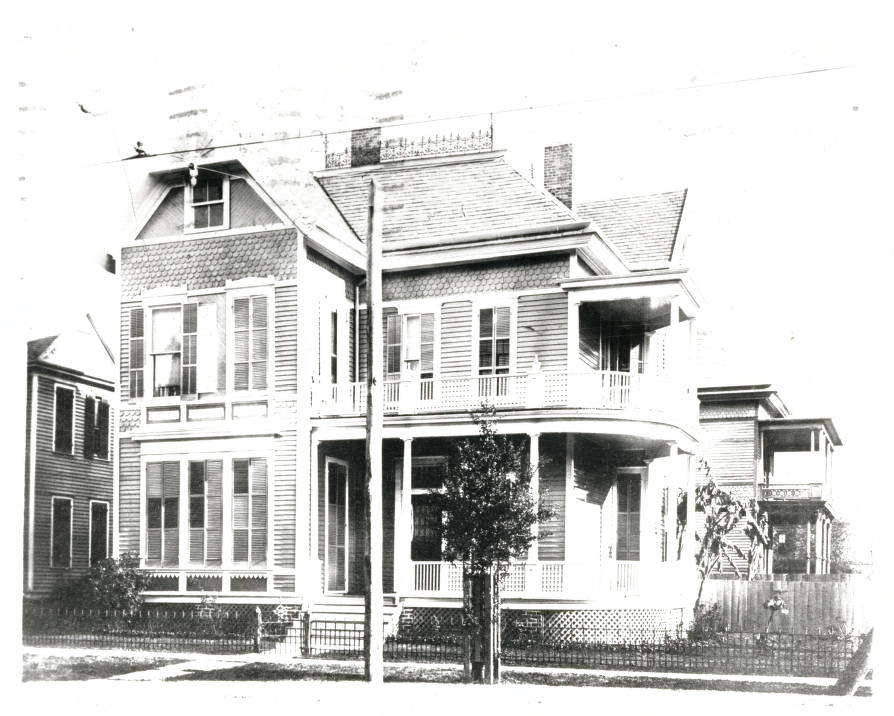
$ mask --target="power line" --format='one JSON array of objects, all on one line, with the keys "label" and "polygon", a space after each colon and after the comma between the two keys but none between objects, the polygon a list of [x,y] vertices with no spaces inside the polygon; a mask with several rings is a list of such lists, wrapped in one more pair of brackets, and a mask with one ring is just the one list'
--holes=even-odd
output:
[{"label": "power line", "polygon": [[[463,119],[488,115],[500,115],[585,104],[609,100],[668,93],[678,91],[688,91],[795,77],[838,71],[848,69],[848,65],[835,67],[819,68],[795,72],[766,75],[662,89],[586,98],[536,105],[522,106],[490,111],[452,115],[429,119],[390,123],[382,126],[395,127],[409,126]],[[120,162],[155,157],[169,156],[194,152],[244,147],[314,138],[322,136],[349,134],[352,129],[344,129],[327,132],[317,132],[280,137],[222,144],[193,149],[185,148],[164,152],[120,158],[91,165],[96,166]]]}]

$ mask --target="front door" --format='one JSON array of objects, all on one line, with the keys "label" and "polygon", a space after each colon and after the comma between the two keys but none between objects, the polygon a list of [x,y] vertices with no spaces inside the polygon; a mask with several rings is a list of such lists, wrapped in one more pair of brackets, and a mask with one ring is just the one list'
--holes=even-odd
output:
[{"label": "front door", "polygon": [[348,477],[348,468],[345,462],[331,458],[326,459],[326,519],[325,530],[326,552],[326,587],[328,592],[346,592],[348,587],[347,573],[348,555],[348,504],[347,499]]}]

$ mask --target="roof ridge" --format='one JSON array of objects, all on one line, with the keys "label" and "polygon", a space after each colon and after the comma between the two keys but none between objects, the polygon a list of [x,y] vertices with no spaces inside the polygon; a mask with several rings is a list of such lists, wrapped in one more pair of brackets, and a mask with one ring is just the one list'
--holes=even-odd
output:
[{"label": "roof ridge", "polygon": [[590,199],[579,202],[579,204],[590,204],[602,202],[621,201],[619,200],[649,198],[663,196],[669,196],[673,195],[684,194],[688,191],[688,187],[685,188],[661,192],[657,192],[622,196],[618,196],[600,199]]}]

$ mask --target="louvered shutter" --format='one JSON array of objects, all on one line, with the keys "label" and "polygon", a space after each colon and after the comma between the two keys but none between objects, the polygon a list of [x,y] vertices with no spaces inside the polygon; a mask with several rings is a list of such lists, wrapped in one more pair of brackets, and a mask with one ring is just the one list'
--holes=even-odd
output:
[{"label": "louvered shutter", "polygon": [[250,302],[248,298],[238,298],[233,301],[234,313],[234,390],[249,390],[249,349],[250,335],[249,322]]},{"label": "louvered shutter", "polygon": [[220,565],[222,556],[222,482],[223,462],[219,460],[207,460],[205,469],[206,489],[206,565]]},{"label": "louvered shutter", "polygon": [[166,566],[177,566],[179,562],[179,485],[180,481],[179,468],[179,463],[175,461],[163,463],[163,490],[164,494],[163,511],[163,546],[162,563]]},{"label": "louvered shutter", "polygon": [[193,563],[204,563],[205,557],[205,465],[204,461],[191,461],[189,465],[189,493],[188,497],[189,505],[189,560]]},{"label": "louvered shutter", "polygon": [[110,407],[108,402],[104,401],[98,401],[97,431],[95,445],[95,452],[97,456],[102,459],[108,459],[109,455],[109,427]]},{"label": "louvered shutter", "polygon": [[88,459],[93,458],[95,454],[95,441],[96,435],[95,422],[95,400],[91,397],[85,397],[84,402],[83,446],[83,456]]},{"label": "louvered shutter", "polygon": [[185,303],[182,308],[182,320],[181,393],[187,395],[193,395],[197,394],[196,374],[197,352],[197,316],[198,312],[196,303]]},{"label": "louvered shutter", "polygon": [[401,347],[402,343],[401,318],[397,313],[396,309],[389,309],[383,313],[385,324],[383,328],[384,338],[384,363],[385,379],[396,380],[400,378],[401,368]]},{"label": "louvered shutter", "polygon": [[144,373],[144,313],[142,308],[135,308],[130,311],[129,378],[129,398],[143,397]]},{"label": "louvered shutter", "polygon": [[420,371],[422,379],[432,377],[434,368],[434,313],[421,314],[420,355]]},{"label": "louvered shutter", "polygon": [[255,566],[264,565],[266,561],[267,541],[267,465],[265,459],[255,458],[250,461],[251,503],[251,564]]},{"label": "louvered shutter", "polygon": [[233,561],[242,562],[248,561],[249,543],[249,477],[248,460],[234,460],[233,467],[233,506],[232,510],[233,544]]},{"label": "louvered shutter", "polygon": [[146,559],[149,564],[160,564],[162,556],[162,513],[163,491],[163,470],[162,463],[151,463],[147,465],[146,485],[147,507],[147,528]]},{"label": "louvered shutter", "polygon": [[267,296],[253,296],[251,300],[251,344],[251,387],[255,390],[262,390],[267,388],[268,335]]}]

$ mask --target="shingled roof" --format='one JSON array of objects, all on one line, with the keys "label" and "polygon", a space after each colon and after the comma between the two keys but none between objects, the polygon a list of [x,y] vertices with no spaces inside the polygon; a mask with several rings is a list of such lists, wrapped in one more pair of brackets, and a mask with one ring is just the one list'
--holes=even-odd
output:
[{"label": "shingled roof", "polygon": [[686,190],[664,193],[579,203],[575,207],[576,213],[583,219],[592,221],[603,237],[612,242],[632,269],[654,268],[656,264],[670,262],[675,245],[686,195]]},{"label": "shingled roof", "polygon": [[318,180],[358,236],[363,239],[367,232],[368,179],[372,176],[378,176],[385,194],[384,242],[424,237],[445,242],[454,237],[488,231],[526,229],[533,226],[577,221],[578,217],[543,190],[535,186],[512,168],[498,154],[483,157],[463,158],[453,162],[417,163],[403,166],[375,165],[366,170],[319,175]]}]

